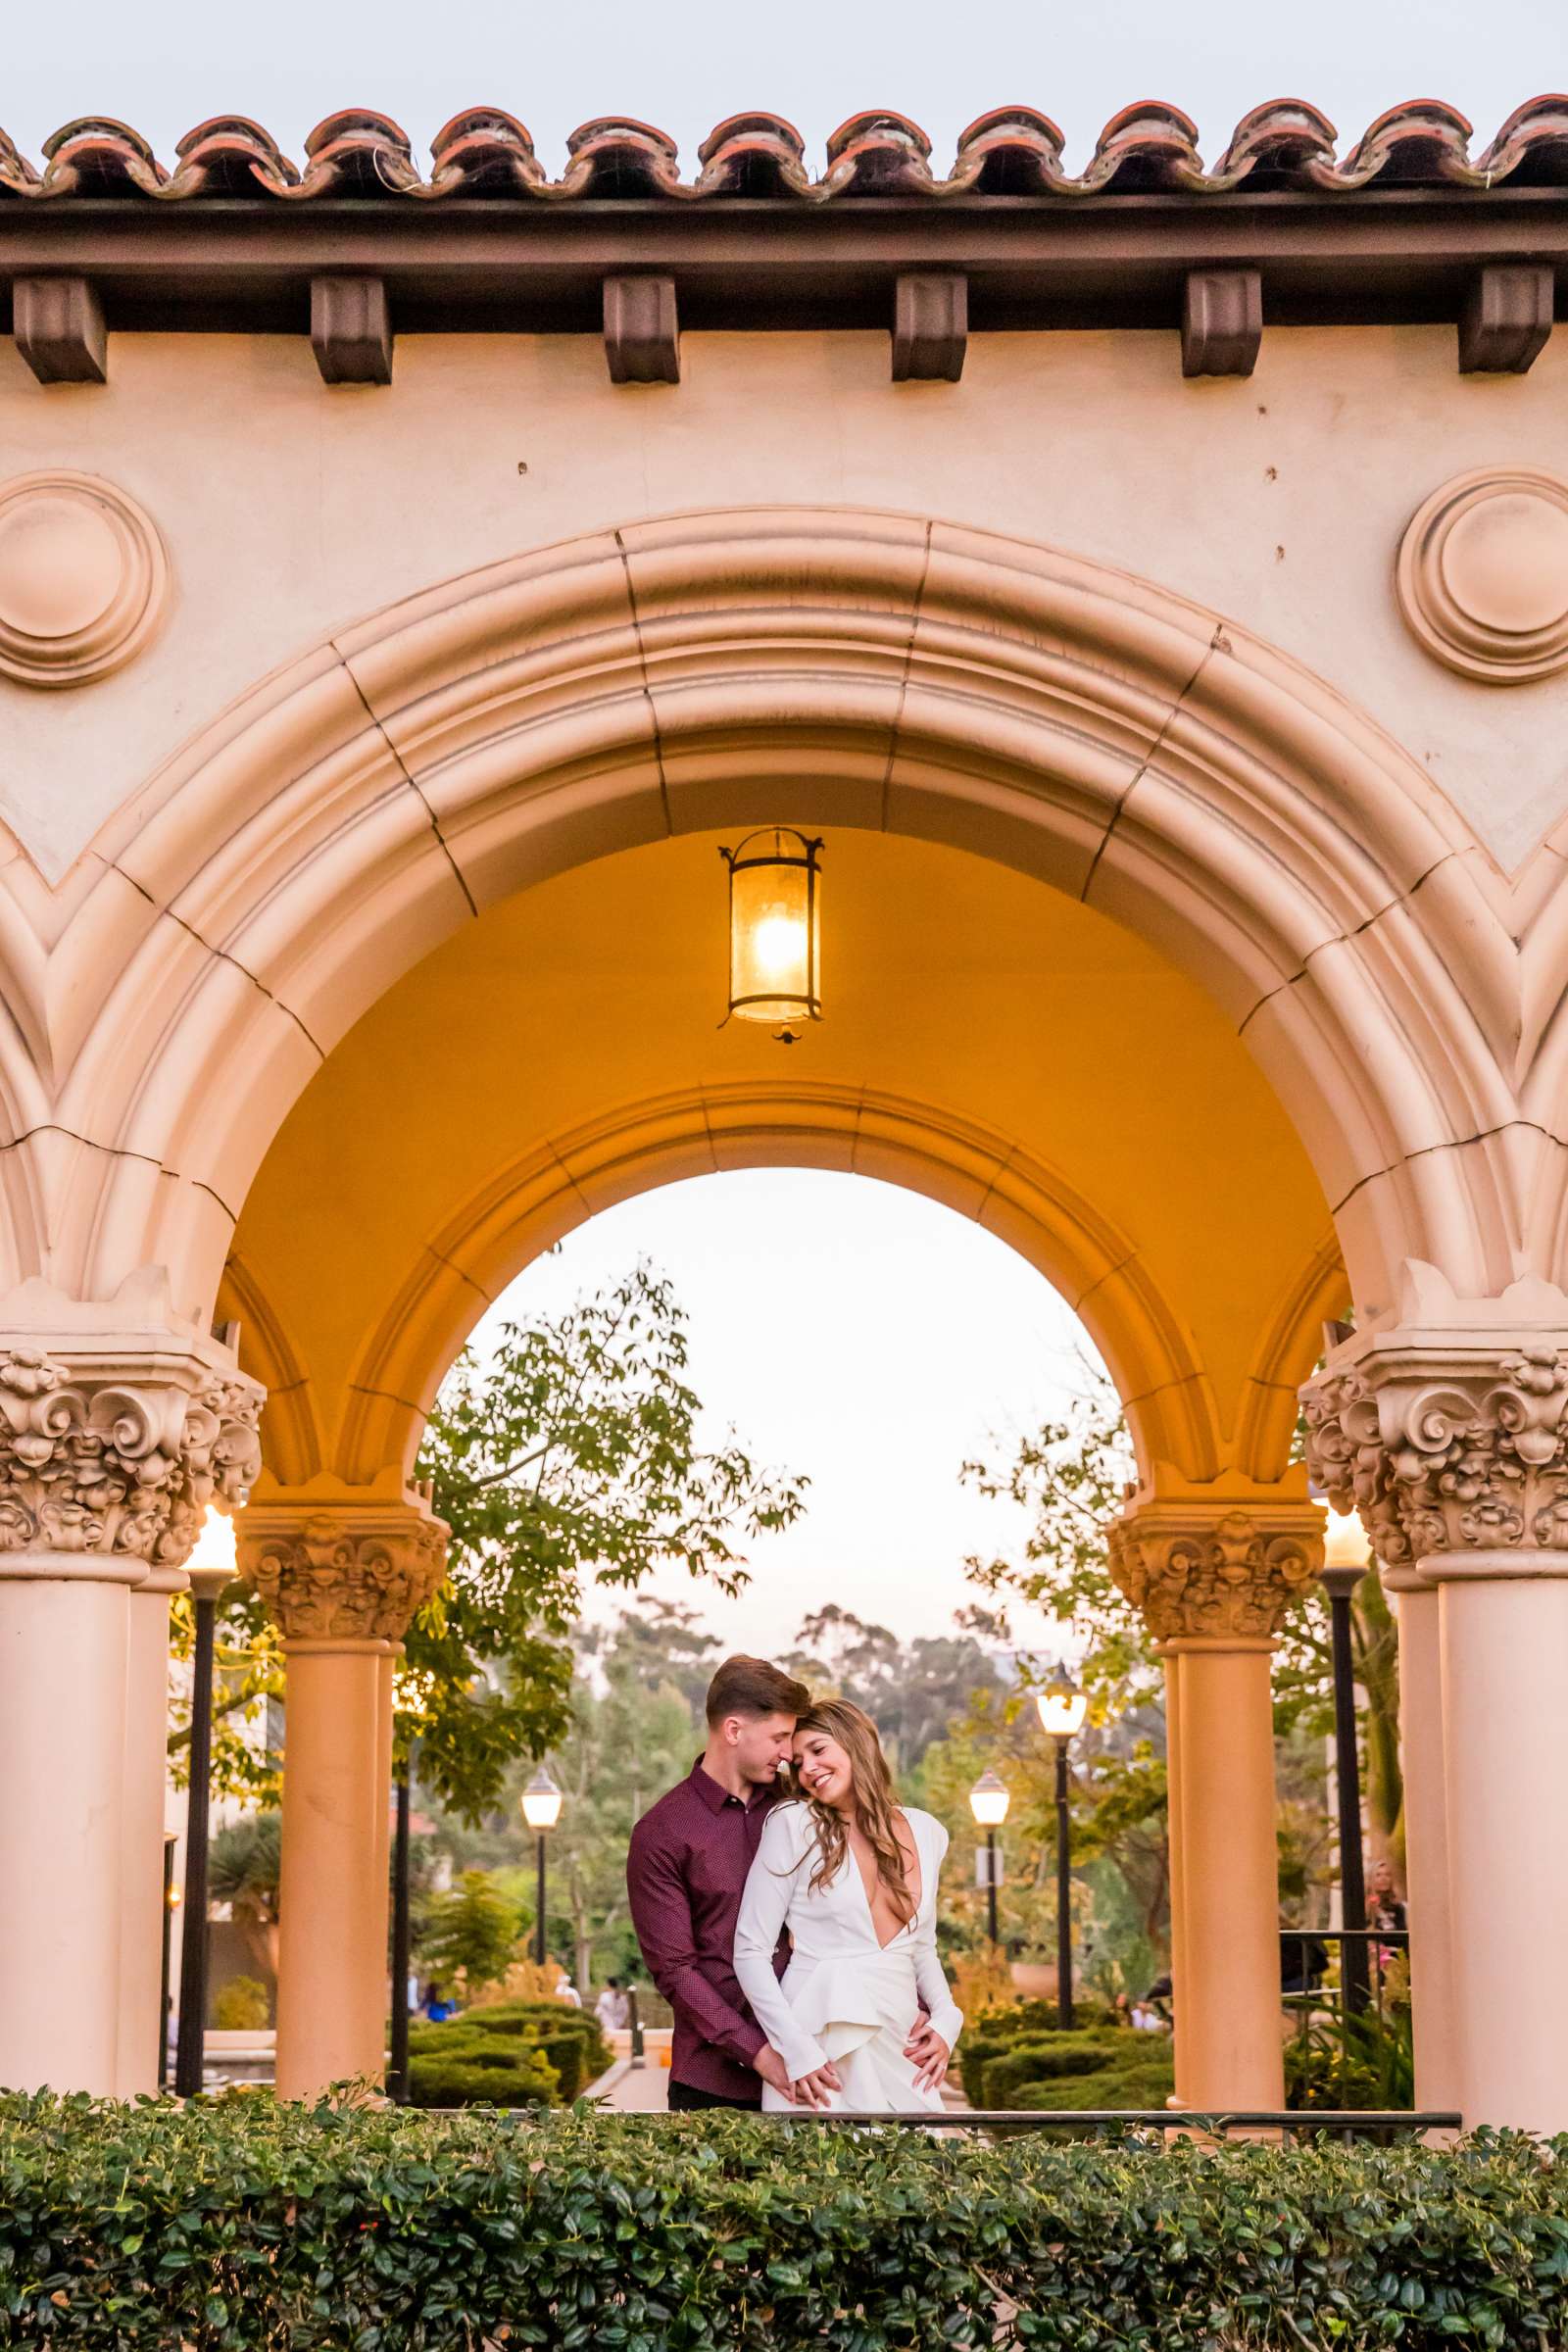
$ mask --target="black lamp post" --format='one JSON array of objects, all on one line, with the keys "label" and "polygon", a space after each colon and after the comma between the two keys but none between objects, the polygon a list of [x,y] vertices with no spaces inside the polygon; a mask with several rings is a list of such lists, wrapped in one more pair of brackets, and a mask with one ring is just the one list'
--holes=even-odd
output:
[{"label": "black lamp post", "polygon": [[169,2065],[172,1916],[180,1901],[180,1890],[173,1882],[175,1837],[167,1832],[164,1842],[160,2016],[157,2084],[160,2093],[167,2088]]},{"label": "black lamp post", "polygon": [[174,2086],[178,2096],[193,2097],[202,2091],[208,1983],[208,1853],[214,1661],[218,1598],[235,1579],[232,1567],[192,1561],[189,1567],[195,1622],[189,1758],[189,1776],[179,2009]]},{"label": "black lamp post", "polygon": [[563,1803],[563,1793],[546,1767],[541,1765],[521,1796],[521,1808],[528,1827],[535,1831],[537,1838],[537,1884],[536,1961],[542,1969],[547,1959],[547,1884],[546,1843],[548,1832],[557,1824]]},{"label": "black lamp post", "polygon": [[996,1833],[1006,1817],[1010,1799],[1007,1788],[994,1769],[988,1768],[969,1791],[969,1802],[976,1824],[986,1830],[985,1885],[987,1889],[989,1938],[994,1957],[1000,1943],[998,1910],[999,1872]]},{"label": "black lamp post", "polygon": [[1336,1777],[1342,1920],[1347,1936],[1341,1947],[1341,1982],[1346,2011],[1362,2015],[1370,2005],[1369,1954],[1365,1936],[1366,1916],[1351,1620],[1352,1595],[1368,1569],[1371,1549],[1358,1516],[1331,1513],[1326,1538],[1326,1562],[1322,1582],[1330,1599],[1335,1711]]},{"label": "black lamp post", "polygon": [[1058,1984],[1058,2023],[1063,2030],[1071,2031],[1075,2021],[1072,1982],[1070,1888],[1070,1829],[1068,1756],[1069,1741],[1082,1726],[1088,1707],[1087,1697],[1076,1689],[1064,1666],[1058,1664],[1046,1686],[1037,1694],[1037,1705],[1043,1728],[1054,1740],[1055,1753],[1055,1804],[1057,1833]]},{"label": "black lamp post", "polygon": [[392,1996],[391,2038],[388,2095],[394,2103],[407,2104],[410,2093],[409,2031],[410,2019],[408,1989],[411,1936],[410,1918],[410,1765],[406,1760],[395,1782],[396,1808],[393,1845],[390,1976]]}]

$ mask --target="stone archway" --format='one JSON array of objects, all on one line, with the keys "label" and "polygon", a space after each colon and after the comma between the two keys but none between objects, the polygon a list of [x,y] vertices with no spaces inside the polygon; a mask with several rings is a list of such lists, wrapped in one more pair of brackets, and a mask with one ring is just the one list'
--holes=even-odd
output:
[{"label": "stone archway", "polygon": [[[1049,550],[918,518],[832,509],[692,515],[573,541],[446,584],[344,632],[257,688],[172,760],[79,860],[17,966],[19,1003],[4,1050],[52,1090],[42,1118],[14,1078],[12,1273],[56,1287],[16,1293],[18,1323],[69,1357],[88,1300],[121,1300],[120,1322],[165,1366],[169,1336],[205,1330],[241,1206],[274,1135],[332,1049],[388,989],[487,907],[614,852],[777,814],[944,845],[1017,870],[1125,926],[1191,976],[1230,1022],[1295,1124],[1330,1207],[1358,1302],[1369,1324],[1393,1315],[1406,1262],[1430,1259],[1461,1298],[1494,1300],[1522,1267],[1549,1268],[1562,1211],[1561,1145],[1519,1107],[1521,961],[1504,894],[1462,822],[1411,760],[1317,680],[1231,623],[1137,579]],[[1196,1557],[1257,1569],[1260,1609],[1309,1567],[1313,1537],[1296,1488],[1265,1507],[1227,1476],[1177,1528],[1146,1528],[1136,1574],[1168,1580]],[[350,1545],[429,1554],[382,1466],[362,1486],[331,1478]],[[1258,1361],[1295,1375],[1300,1318],[1324,1281],[1322,1257],[1294,1271]],[[1256,1731],[1267,1715],[1266,1625],[1231,1630],[1247,1670],[1225,1679]],[[366,1622],[301,1635],[359,1647],[370,1723],[389,1630],[372,1607]],[[1268,1942],[1271,1832],[1258,1809],[1250,1917],[1254,1962]],[[189,1347],[173,1389],[211,1379],[210,1351]],[[113,1956],[87,1970],[99,2006],[113,1997]],[[13,872],[18,906],[37,914],[39,891]],[[1258,2008],[1249,2082],[1265,2080]],[[374,2024],[361,1984],[354,2049]],[[150,1267],[167,1286],[136,1321]],[[270,1523],[264,1540],[283,1556],[296,1539]]]},{"label": "stone archway", "polygon": [[[238,1206],[271,1131],[334,1041],[400,971],[493,899],[603,852],[696,827],[764,817],[785,794],[798,814],[939,839],[1019,866],[1131,925],[1195,974],[1225,1008],[1298,1127],[1335,1214],[1358,1298],[1386,1306],[1403,1257],[1441,1261],[1461,1290],[1487,1295],[1553,1246],[1561,1152],[1519,1114],[1513,1090],[1515,948],[1460,819],[1400,751],[1316,680],[1231,624],[1148,584],[1054,552],[932,522],[858,512],[784,510],[698,515],[570,542],[448,584],[344,633],[259,688],[172,762],[97,845],[54,952],[53,1049],[64,1072],[56,1116],[73,1147],[28,1137],[14,1156],[39,1169],[48,1211],[43,1266],[64,1288],[103,1296],[138,1263],[167,1262],[186,1312],[211,1298]],[[109,958],[122,977],[100,1006],[79,982]]]}]

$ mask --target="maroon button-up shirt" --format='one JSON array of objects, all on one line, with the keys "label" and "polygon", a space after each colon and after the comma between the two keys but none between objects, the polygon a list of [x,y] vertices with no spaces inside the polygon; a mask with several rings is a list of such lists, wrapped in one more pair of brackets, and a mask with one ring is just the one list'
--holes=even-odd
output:
[{"label": "maroon button-up shirt", "polygon": [[[627,1881],[632,1920],[651,1975],[673,2011],[671,2080],[693,2088],[755,2104],[762,2085],[752,2062],[766,2040],[745,2002],[733,1967],[735,1929],[745,1882],[777,1788],[764,1786],[744,1804],[710,1776],[699,1758],[690,1775],[656,1803],[634,1828],[628,1852]],[[788,1948],[782,1936],[776,1967]]]}]

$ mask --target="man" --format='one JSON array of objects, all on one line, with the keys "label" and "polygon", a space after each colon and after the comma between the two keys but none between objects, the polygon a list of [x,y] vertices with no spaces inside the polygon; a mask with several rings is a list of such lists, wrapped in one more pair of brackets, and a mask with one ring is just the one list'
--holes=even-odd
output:
[{"label": "man", "polygon": [[761,2082],[793,2098],[788,2070],[750,2015],[733,1970],[733,1946],[741,1895],[767,1813],[778,1793],[780,1768],[789,1758],[797,1721],[810,1703],[807,1688],[760,1659],[738,1654],[719,1666],[707,1694],[708,1742],[689,1776],[658,1801],[634,1828],[628,1855],[627,1879],[632,1920],[651,1974],[675,2017],[668,2106],[674,2111],[715,2108],[760,2109]]}]

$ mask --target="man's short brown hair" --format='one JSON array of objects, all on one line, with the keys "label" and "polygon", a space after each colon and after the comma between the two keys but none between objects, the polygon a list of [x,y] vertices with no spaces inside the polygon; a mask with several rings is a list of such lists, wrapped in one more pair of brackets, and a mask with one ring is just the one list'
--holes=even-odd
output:
[{"label": "man's short brown hair", "polygon": [[760,1717],[777,1713],[799,1717],[808,1711],[810,1701],[808,1688],[764,1660],[745,1654],[736,1654],[725,1660],[714,1674],[707,1694],[706,1717],[710,1728],[733,1714]]}]

